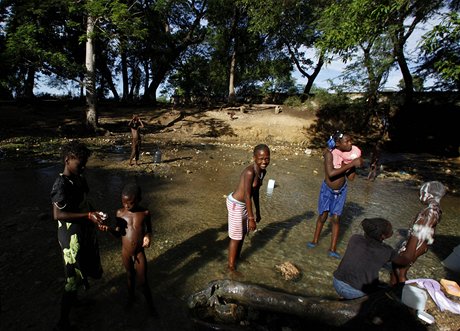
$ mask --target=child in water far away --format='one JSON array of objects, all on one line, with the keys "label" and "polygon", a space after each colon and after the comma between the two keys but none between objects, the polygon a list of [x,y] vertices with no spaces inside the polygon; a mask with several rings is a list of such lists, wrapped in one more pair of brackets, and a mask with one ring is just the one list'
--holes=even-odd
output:
[{"label": "child in water far away", "polygon": [[141,119],[138,115],[134,115],[128,124],[131,130],[132,140],[132,145],[131,147],[132,149],[129,163],[131,166],[134,159],[137,166],[138,164],[139,159],[141,144],[141,138],[140,129],[145,127]]},{"label": "child in water far away", "polygon": [[106,229],[116,236],[122,238],[122,261],[127,273],[127,280],[129,296],[127,308],[129,309],[134,302],[135,296],[136,282],[141,289],[145,297],[150,313],[154,316],[158,316],[153,303],[151,292],[147,279],[147,260],[144,249],[150,247],[152,230],[151,221],[151,216],[149,210],[139,205],[141,198],[141,190],[139,186],[135,184],[128,184],[123,187],[121,199],[122,208],[118,209],[116,215],[116,225],[115,229],[106,227]]}]

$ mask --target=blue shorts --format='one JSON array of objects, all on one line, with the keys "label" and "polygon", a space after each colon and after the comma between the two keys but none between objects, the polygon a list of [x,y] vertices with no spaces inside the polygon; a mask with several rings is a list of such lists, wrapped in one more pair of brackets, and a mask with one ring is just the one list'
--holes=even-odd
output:
[{"label": "blue shorts", "polygon": [[354,288],[348,284],[333,277],[333,285],[335,289],[338,294],[339,295],[345,299],[350,299],[348,300],[359,298],[367,295],[367,294],[359,290]]},{"label": "blue shorts", "polygon": [[326,182],[323,181],[320,192],[318,204],[318,212],[320,215],[324,213],[322,212],[328,211],[330,215],[336,215],[340,216],[343,210],[344,205],[346,200],[347,192],[347,182],[338,190],[334,190],[327,186]]}]

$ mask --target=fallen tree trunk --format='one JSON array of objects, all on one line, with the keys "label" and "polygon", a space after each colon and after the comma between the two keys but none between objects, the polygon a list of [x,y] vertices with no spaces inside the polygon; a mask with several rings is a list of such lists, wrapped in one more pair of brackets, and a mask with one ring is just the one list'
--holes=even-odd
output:
[{"label": "fallen tree trunk", "polygon": [[371,296],[354,300],[334,300],[315,297],[304,297],[271,290],[256,285],[246,284],[230,280],[217,280],[210,283],[205,289],[190,296],[188,300],[188,307],[196,319],[208,321],[212,320],[218,323],[232,323],[236,325],[242,325],[248,318],[247,310],[269,312],[270,316],[276,314],[296,316],[305,321],[309,321],[317,327],[348,329],[365,326],[374,327],[378,326],[382,330],[402,330],[406,328],[420,327],[421,323],[416,319],[415,314],[397,300],[393,299],[383,291]]},{"label": "fallen tree trunk", "polygon": [[[191,310],[205,307],[209,307],[215,310],[214,315],[219,315],[220,306],[236,303],[239,305],[248,306],[254,309],[296,315],[303,318],[307,318],[332,325],[342,325],[357,315],[360,309],[360,304],[355,301],[349,301],[329,300],[312,297],[310,298],[272,291],[256,285],[251,285],[237,282],[230,280],[217,280],[209,284],[207,288],[189,297],[188,306]],[[228,314],[233,316],[237,323],[239,317],[236,311]],[[229,320],[229,317],[218,316],[219,320]]]}]

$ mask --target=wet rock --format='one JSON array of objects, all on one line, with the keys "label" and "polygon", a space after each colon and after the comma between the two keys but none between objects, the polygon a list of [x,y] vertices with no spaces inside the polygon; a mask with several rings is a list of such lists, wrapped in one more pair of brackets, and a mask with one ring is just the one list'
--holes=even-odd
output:
[{"label": "wet rock", "polygon": [[279,265],[276,265],[275,268],[276,269],[281,273],[282,277],[286,280],[297,280],[300,278],[301,274],[299,268],[292,263],[288,261],[285,262]]}]

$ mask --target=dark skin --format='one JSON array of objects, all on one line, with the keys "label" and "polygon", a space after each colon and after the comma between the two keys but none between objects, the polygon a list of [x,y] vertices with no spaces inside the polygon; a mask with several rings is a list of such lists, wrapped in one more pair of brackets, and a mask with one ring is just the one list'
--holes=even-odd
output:
[{"label": "dark skin", "polygon": [[144,249],[150,247],[152,230],[151,223],[151,216],[149,211],[139,205],[141,197],[136,195],[122,195],[122,208],[118,209],[116,214],[117,220],[117,227],[114,229],[105,228],[116,236],[122,238],[122,262],[128,277],[128,289],[130,297],[130,303],[134,300],[135,284],[139,285],[142,289],[152,313],[156,315],[151,296],[150,289],[147,282],[147,261]]},{"label": "dark skin", "polygon": [[[76,222],[83,222],[89,219],[89,221],[93,222],[100,230],[103,225],[105,220],[101,217],[100,212],[92,211],[94,212],[81,212],[77,213],[73,212],[67,212],[58,208],[53,203],[53,220],[60,220],[71,223]],[[87,159],[81,159],[71,156],[67,156],[64,160],[65,167],[64,168],[63,175],[68,176],[66,177],[74,178],[78,180],[79,176],[83,173],[86,168]]]},{"label": "dark skin", "polygon": [[[414,252],[412,255],[412,259],[408,262],[410,263],[402,264],[393,261],[393,272],[391,280],[392,284],[400,283],[404,283],[407,279],[407,273],[411,266],[419,257],[427,252],[429,246],[427,241],[423,241],[418,248],[415,246]],[[439,219],[433,214],[428,214],[423,220],[422,224],[428,225],[432,228],[435,229],[438,223]],[[408,243],[406,246],[406,250],[400,253],[401,255],[405,254],[411,241],[418,243],[418,238],[412,235],[408,238]],[[430,200],[421,203],[428,205]]]},{"label": "dark skin", "polygon": [[[270,152],[268,148],[264,148],[264,149],[257,151],[253,158],[253,163],[248,166],[242,171],[237,187],[233,193],[233,198],[246,204],[248,216],[248,231],[255,231],[257,226],[256,223],[260,222],[261,218],[259,204],[259,191],[266,173],[266,169],[270,162]],[[243,239],[239,240],[230,239],[228,260],[228,269],[234,273],[236,269],[236,261],[240,255],[244,239],[244,234]],[[254,202],[255,214],[254,212],[252,202]]]},{"label": "dark skin", "polygon": [[[131,129],[132,141],[133,150],[130,156],[130,160],[129,164],[132,165],[133,158],[135,161],[137,166],[138,162],[138,155],[136,155],[136,148],[141,148],[136,146],[140,143],[141,136],[140,138],[140,128],[144,128],[144,125],[142,121],[137,115],[133,115],[132,119],[131,120],[128,124],[128,125]],[[134,125],[132,124],[137,124],[136,128],[132,126]],[[138,150],[137,153],[139,152]]]},{"label": "dark skin", "polygon": [[[104,230],[106,226],[104,224],[105,219],[101,217],[100,212],[96,211],[89,212],[68,212],[58,208],[54,203],[53,206],[53,220],[59,220],[71,223],[81,223],[90,221],[96,225],[99,230]],[[63,174],[74,181],[80,181],[80,175],[85,171],[88,158],[79,158],[72,155],[67,155],[64,160],[64,167]],[[76,299],[76,292],[64,292],[61,304],[61,316],[58,324],[65,328],[70,325],[68,318],[71,309]]]},{"label": "dark skin", "polygon": [[[392,259],[392,263],[395,265],[405,266],[410,264],[412,262],[416,255],[416,248],[417,242],[416,238],[414,239],[410,239],[408,242],[406,251],[402,253],[397,255]],[[390,225],[387,233],[382,235],[381,241],[382,241],[391,237],[392,237],[393,233],[393,229],[391,225]]]},{"label": "dark skin", "polygon": [[[334,168],[333,163],[333,155],[329,149],[325,149],[323,153],[324,161],[325,181],[328,187],[334,190],[340,189],[345,183],[346,179],[353,180],[355,176],[355,168],[363,166],[363,161],[361,157],[354,159],[348,164],[342,163],[341,168]],[[339,216],[335,214],[331,216],[332,228],[332,236],[331,240],[330,251],[335,253],[339,234]],[[330,213],[326,211],[317,217],[316,227],[312,243],[316,245],[318,242],[323,227]],[[345,135],[336,141],[336,148],[344,152],[350,151],[352,147],[352,143],[349,135]]]},{"label": "dark skin", "polygon": [[139,134],[138,129],[135,129],[130,126],[134,123],[137,123],[139,128],[143,128],[144,126],[143,122],[142,121],[137,115],[133,115],[132,119],[131,120],[127,125],[131,127],[131,131],[132,137],[133,139],[137,139],[139,138]]},{"label": "dark skin", "polygon": [[380,155],[380,149],[379,144],[376,144],[372,153],[371,162],[367,179],[373,181],[374,181],[377,175],[377,169],[379,161]]}]

